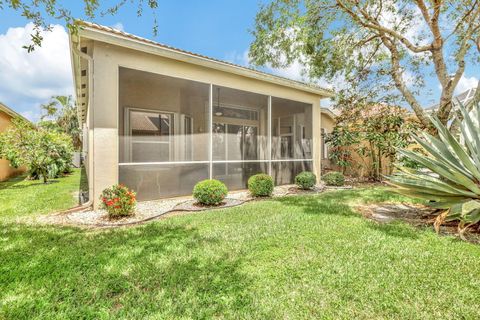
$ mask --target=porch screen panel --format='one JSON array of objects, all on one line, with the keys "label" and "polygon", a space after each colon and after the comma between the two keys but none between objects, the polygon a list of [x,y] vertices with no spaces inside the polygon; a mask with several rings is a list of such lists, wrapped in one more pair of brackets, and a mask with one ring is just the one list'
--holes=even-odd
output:
[{"label": "porch screen panel", "polygon": [[272,160],[302,159],[312,159],[312,105],[300,102],[280,98],[272,97]]},{"label": "porch screen panel", "polygon": [[209,160],[210,120],[209,113],[210,85],[194,81],[125,68],[119,68],[119,157],[120,163],[119,181],[137,191],[139,199],[151,199],[190,194],[195,182],[209,177]]},{"label": "porch screen panel", "polygon": [[236,163],[213,163],[213,178],[221,181],[225,183],[229,190],[234,190],[247,189],[247,183],[249,178],[253,175],[260,173],[268,174],[268,162],[240,162]]},{"label": "porch screen panel", "polygon": [[313,171],[313,161],[309,161],[305,160],[306,161],[277,161],[272,163],[272,177],[274,181],[275,185],[293,184],[295,176],[304,171]]},{"label": "porch screen panel", "polygon": [[161,198],[178,196],[183,195],[190,195],[194,186],[197,182],[208,178],[208,164],[200,163],[172,164],[167,163],[163,164],[120,165],[119,176],[119,182],[136,191],[138,200],[152,200]]},{"label": "porch screen panel", "polygon": [[235,161],[268,160],[268,96],[240,90],[218,86],[213,86],[213,161]]}]

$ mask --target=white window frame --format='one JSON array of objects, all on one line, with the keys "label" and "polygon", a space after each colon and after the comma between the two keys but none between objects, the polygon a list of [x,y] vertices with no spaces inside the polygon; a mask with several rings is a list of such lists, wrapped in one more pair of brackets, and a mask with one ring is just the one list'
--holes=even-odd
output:
[{"label": "white window frame", "polygon": [[124,133],[125,139],[128,139],[128,142],[126,143],[127,147],[125,151],[130,164],[135,162],[132,162],[133,154],[133,149],[132,147],[134,143],[142,143],[141,141],[139,142],[133,142],[133,138],[132,131],[130,124],[131,112],[140,112],[156,114],[160,115],[163,114],[169,114],[171,122],[170,124],[168,141],[152,141],[144,142],[143,143],[160,144],[169,144],[169,162],[163,161],[159,163],[169,163],[172,161],[174,153],[173,139],[175,128],[175,113],[156,109],[149,109],[130,107],[125,108],[124,123]]}]

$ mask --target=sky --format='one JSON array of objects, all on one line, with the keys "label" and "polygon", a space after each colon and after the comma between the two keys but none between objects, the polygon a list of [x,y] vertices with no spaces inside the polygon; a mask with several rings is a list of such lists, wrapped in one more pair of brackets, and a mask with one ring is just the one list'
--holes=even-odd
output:
[{"label": "sky", "polygon": [[[261,3],[269,0],[208,0],[203,1],[193,0],[159,0],[159,7],[156,11],[159,28],[157,37],[153,35],[153,16],[147,9],[142,17],[136,17],[136,8],[129,4],[123,8],[114,16],[97,16],[94,22],[115,28],[162,43],[215,58],[243,65],[248,65],[248,48],[253,39],[249,30],[253,30],[255,18]],[[37,121],[41,114],[40,105],[47,102],[51,96],[73,94],[73,88],[68,40],[68,36],[62,21],[52,19],[47,21],[53,25],[52,32],[45,33],[42,47],[29,54],[21,47],[29,42],[32,24],[16,12],[5,8],[0,14],[0,101],[33,121]],[[302,65],[295,64],[279,71],[265,66],[265,71],[302,81],[301,73]],[[476,68],[467,70],[456,91],[461,92],[476,85],[480,70]],[[72,12],[82,13],[81,1],[64,1]],[[431,81],[430,88],[434,98],[439,91],[437,82]],[[419,100],[427,107],[433,103],[432,97],[425,97]],[[86,18],[80,13],[77,18]],[[325,84],[334,88],[336,84]]]}]

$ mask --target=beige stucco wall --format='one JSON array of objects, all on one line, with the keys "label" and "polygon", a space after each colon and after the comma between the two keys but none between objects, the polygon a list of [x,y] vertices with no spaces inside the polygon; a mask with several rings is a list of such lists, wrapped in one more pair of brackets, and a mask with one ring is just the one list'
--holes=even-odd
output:
[{"label": "beige stucco wall", "polygon": [[[16,169],[10,166],[9,161],[2,159],[0,159],[0,181],[4,181],[8,179],[25,171],[22,167],[22,169]],[[12,117],[4,112],[0,111],[0,132],[2,132],[6,130],[11,124]]]},{"label": "beige stucco wall", "polygon": [[90,164],[89,169],[89,174],[91,185],[90,196],[98,206],[98,199],[102,190],[118,182],[118,174],[119,144],[118,138],[119,120],[118,108],[119,90],[119,67],[123,67],[208,83],[268,95],[309,103],[313,105],[313,145],[314,171],[319,177],[321,165],[320,146],[321,125],[320,96],[295,89],[200,66],[169,59],[100,42],[93,42],[93,83],[91,87],[91,103],[88,117],[90,136],[88,150]]},{"label": "beige stucco wall", "polygon": [[[326,112],[322,112],[321,125],[322,128],[324,129],[326,134],[327,134],[332,132],[334,127],[335,127],[335,120],[336,119],[332,118],[330,114]],[[321,163],[322,171],[335,170],[337,169],[335,165],[333,164],[331,160],[328,159],[327,155],[323,156],[322,154]],[[328,145],[326,148],[327,148],[328,151]]]}]

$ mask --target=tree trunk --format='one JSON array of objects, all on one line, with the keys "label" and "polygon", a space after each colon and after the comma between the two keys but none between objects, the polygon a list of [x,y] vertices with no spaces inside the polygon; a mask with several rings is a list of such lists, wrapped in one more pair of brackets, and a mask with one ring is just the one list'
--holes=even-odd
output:
[{"label": "tree trunk", "polygon": [[378,149],[378,153],[377,157],[378,159],[377,172],[376,177],[376,181],[380,181],[381,180],[382,166],[382,155],[380,149]]}]

